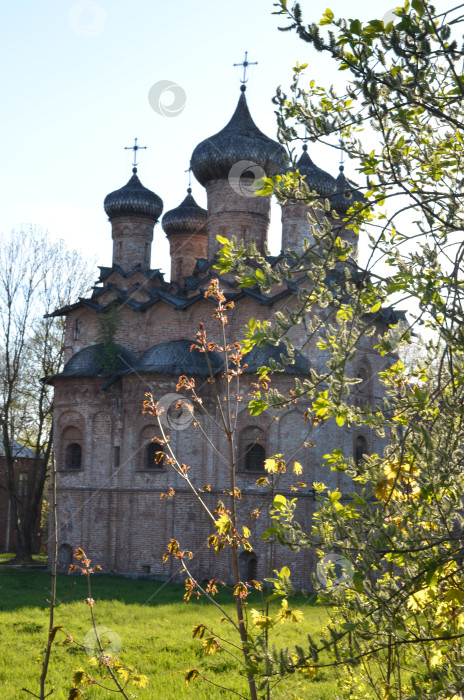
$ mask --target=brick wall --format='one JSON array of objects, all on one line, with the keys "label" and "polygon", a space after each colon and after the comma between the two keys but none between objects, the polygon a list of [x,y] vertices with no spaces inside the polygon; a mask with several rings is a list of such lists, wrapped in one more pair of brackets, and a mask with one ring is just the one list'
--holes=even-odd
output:
[{"label": "brick wall", "polygon": [[[13,523],[12,516],[7,492],[6,491],[6,459],[0,456],[0,551],[5,552],[14,552]],[[20,501],[20,507],[27,509],[31,496],[31,492],[33,477],[33,473],[35,462],[34,458],[17,458],[15,461],[15,476],[16,492]],[[34,529],[33,544],[35,553],[39,553],[41,543],[40,520],[39,516]]]},{"label": "brick wall", "polygon": [[[106,570],[179,578],[179,570],[173,562],[163,565],[161,558],[171,537],[178,539],[182,548],[194,551],[193,572],[201,579],[216,576],[227,581],[231,579],[230,553],[224,552],[217,558],[204,544],[214,528],[208,517],[198,508],[185,482],[168,468],[146,470],[145,455],[147,439],[158,430],[154,418],[141,415],[144,394],[151,390],[155,399],[176,391],[177,377],[149,374],[124,376],[103,391],[104,379],[66,377],[55,380],[55,448],[57,456],[58,508],[60,563],[66,567],[72,548],[81,547]],[[337,427],[333,419],[311,430],[303,419],[304,403],[286,411],[253,418],[244,410],[253,377],[245,375],[241,389],[243,401],[239,406],[236,448],[240,453],[242,430],[263,431],[262,444],[268,456],[279,452],[303,465],[304,473],[296,478],[290,468],[279,480],[278,491],[290,497],[299,496],[297,520],[309,528],[315,502],[311,484],[321,480],[332,489],[339,488],[346,497],[354,488],[348,476],[322,468],[323,455],[339,447],[348,455],[354,454],[357,436],[363,436],[371,453],[381,451],[386,442],[370,431]],[[261,249],[267,239],[270,198],[244,196],[226,180],[207,184],[208,207],[207,236],[171,235],[173,278],[190,274],[196,257],[204,257],[207,240],[209,258],[217,251],[216,235],[236,236],[248,243],[253,236]],[[218,322],[212,318],[213,305],[206,299],[180,311],[161,300],[142,313],[124,305],[114,340],[137,356],[156,344],[181,338],[193,339],[202,321],[210,338],[221,340]],[[219,418],[211,384],[198,378],[199,391],[213,419],[195,415],[217,451],[213,450],[195,426],[171,433],[171,443],[180,460],[192,467],[189,473],[197,486],[211,485],[212,491],[204,496],[211,509],[230,487],[228,472],[221,456],[228,454],[228,444],[214,420]],[[134,216],[112,221],[115,252],[114,259],[125,271],[139,263],[147,267],[153,227],[149,221]],[[245,472],[238,466],[236,479],[243,495],[238,508],[243,515],[258,507],[262,513],[253,528],[252,539],[259,579],[269,574],[270,551],[260,536],[269,524],[267,494],[255,484],[258,475]],[[357,400],[375,400],[383,395],[376,373],[388,363],[373,350],[378,334],[386,330],[379,321],[376,335],[363,339],[346,372],[353,377],[365,370],[369,378]],[[95,342],[99,329],[99,316],[94,310],[79,308],[68,313],[64,360]],[[241,339],[249,317],[272,320],[276,311],[296,303],[288,296],[273,305],[261,305],[251,297],[240,298],[230,316],[227,328],[230,340]],[[296,553],[277,546],[272,569],[289,564],[297,587],[307,587],[316,556],[310,551]],[[295,204],[283,208],[283,247],[298,248],[309,231],[306,206]],[[290,330],[289,337],[316,371],[323,370],[328,357],[316,347],[317,338],[309,338],[305,321]],[[137,283],[137,299],[160,283],[156,278],[147,280],[141,272],[127,278],[115,270],[105,279],[106,293],[97,299],[106,304],[113,296],[109,284],[127,290]],[[81,469],[67,469],[66,450],[71,443],[81,445]],[[294,384],[292,376],[276,374],[271,383],[285,392]],[[159,499],[170,486],[176,490],[175,499]],[[322,318],[330,320],[331,309],[318,310]],[[297,492],[292,490],[297,480],[308,484]],[[342,232],[355,243],[354,233]],[[314,442],[314,446],[302,447],[303,442]]]}]

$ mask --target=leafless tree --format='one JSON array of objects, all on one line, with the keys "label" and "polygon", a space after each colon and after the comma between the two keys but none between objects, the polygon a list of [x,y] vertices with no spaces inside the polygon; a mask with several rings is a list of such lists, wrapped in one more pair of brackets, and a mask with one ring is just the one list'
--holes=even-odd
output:
[{"label": "leafless tree", "polygon": [[[46,317],[53,310],[76,300],[91,285],[92,267],[78,252],[69,250],[63,241],[53,241],[47,234],[30,227],[0,238],[0,418],[5,459],[5,473],[0,485],[7,490],[11,511],[13,533],[17,559],[22,560],[30,558],[32,553],[32,535],[40,513],[52,447],[52,390],[40,380],[59,371],[62,363],[64,325],[61,319]],[[28,496],[25,500],[18,492],[18,483],[14,476],[18,444],[26,446],[33,451],[34,467],[28,481]]]}]

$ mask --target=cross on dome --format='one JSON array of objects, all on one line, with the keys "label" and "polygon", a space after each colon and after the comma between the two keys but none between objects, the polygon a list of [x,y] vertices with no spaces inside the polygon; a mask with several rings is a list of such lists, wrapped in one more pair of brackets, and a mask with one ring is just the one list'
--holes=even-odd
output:
[{"label": "cross on dome", "polygon": [[147,147],[143,147],[138,145],[137,143],[138,139],[136,138],[135,137],[134,144],[134,145],[130,147],[125,147],[125,150],[133,150],[134,152],[134,156],[132,166],[133,164],[133,172],[136,173],[137,171],[136,166],[138,165],[137,160],[137,151],[147,149]]},{"label": "cross on dome", "polygon": [[243,86],[248,80],[246,76],[247,67],[250,65],[256,65],[259,63],[257,62],[249,62],[247,59],[248,52],[246,50],[245,52],[245,57],[243,62],[241,63],[235,63],[234,65],[235,67],[242,66],[244,67],[243,77],[244,78],[240,80]]},{"label": "cross on dome", "polygon": [[191,175],[192,169],[190,163],[188,169],[185,170],[185,173],[188,173],[188,186],[189,194],[191,191]]}]

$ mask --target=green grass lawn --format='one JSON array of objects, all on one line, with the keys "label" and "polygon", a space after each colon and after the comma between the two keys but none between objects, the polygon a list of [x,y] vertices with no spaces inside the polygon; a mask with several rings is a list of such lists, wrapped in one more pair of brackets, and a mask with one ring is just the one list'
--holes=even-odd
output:
[{"label": "green grass lawn", "polygon": [[[207,602],[199,601],[183,602],[183,586],[143,580],[129,580],[103,575],[92,577],[92,595],[96,602],[94,608],[98,626],[111,628],[122,641],[121,660],[149,677],[150,683],[146,689],[131,687],[134,696],[142,700],[167,700],[233,698],[234,694],[222,691],[199,679],[188,687],[184,684],[182,671],[192,667],[205,671],[212,681],[246,693],[246,682],[238,675],[236,662],[223,652],[208,657],[199,653],[200,643],[192,638],[191,629],[196,623],[212,624],[216,633],[228,637],[227,624],[220,622],[220,614]],[[44,571],[20,570],[2,567],[0,571],[0,700],[14,700],[33,697],[21,690],[25,687],[37,692],[48,627],[48,611],[45,599],[49,596],[50,576]],[[91,628],[89,609],[82,600],[87,597],[85,577],[58,576],[58,597],[66,600],[57,608],[55,625],[60,625],[81,644]],[[61,643],[62,635],[54,646],[48,688],[54,687],[53,700],[67,700],[73,669],[81,667],[95,673],[85,651],[74,645],[64,647]],[[273,698],[285,700],[334,700],[337,684],[330,671],[311,682],[299,674],[282,682],[274,692]],[[306,620],[298,625],[288,623],[278,628],[275,638],[276,645],[286,646],[295,643],[305,646],[307,633],[316,634],[324,626],[328,614],[321,606],[310,607],[301,596],[291,602],[293,606],[304,610]],[[103,700],[118,696],[95,687],[88,692],[88,697]],[[220,601],[234,617],[233,602],[222,592]],[[249,607],[259,604],[256,593]],[[76,586],[66,598],[73,581]]]},{"label": "green grass lawn", "polygon": [[[32,555],[32,559],[34,564],[40,564],[45,565],[47,562],[47,555],[42,553],[40,554]],[[14,559],[15,555],[14,553],[0,553],[0,564],[8,564]]]}]

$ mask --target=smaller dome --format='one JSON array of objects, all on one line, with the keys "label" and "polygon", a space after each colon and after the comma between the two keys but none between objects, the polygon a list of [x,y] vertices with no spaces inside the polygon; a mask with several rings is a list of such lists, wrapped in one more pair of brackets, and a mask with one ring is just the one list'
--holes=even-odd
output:
[{"label": "smaller dome", "polygon": [[124,216],[142,216],[157,221],[163,210],[163,203],[160,197],[150,190],[142,185],[137,175],[137,168],[134,167],[132,176],[125,186],[107,195],[104,201],[104,209],[109,218]]},{"label": "smaller dome", "polygon": [[179,206],[169,211],[163,216],[162,223],[163,229],[167,235],[178,233],[206,233],[205,225],[207,217],[207,211],[199,206],[194,199],[191,193],[190,186],[187,191],[187,195]]},{"label": "smaller dome", "polygon": [[307,152],[307,145],[303,144],[303,152],[296,165],[301,175],[305,175],[305,184],[313,191],[322,197],[330,197],[334,194],[336,187],[336,181],[334,177],[314,164]]},{"label": "smaller dome", "polygon": [[354,189],[344,174],[344,166],[340,165],[340,172],[336,180],[336,188],[334,197],[332,199],[332,207],[340,216],[344,216],[352,205],[356,202],[364,202],[364,195],[359,190]]}]

